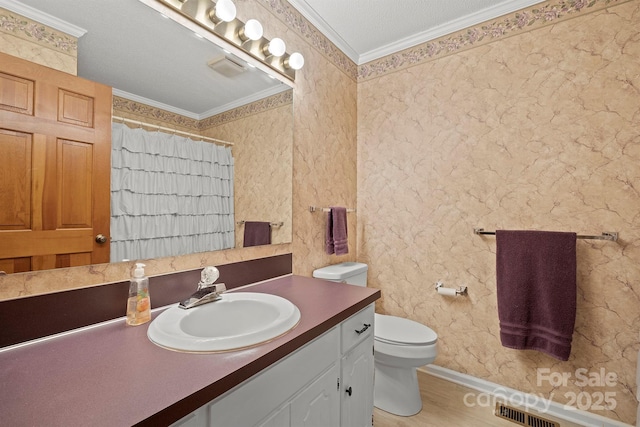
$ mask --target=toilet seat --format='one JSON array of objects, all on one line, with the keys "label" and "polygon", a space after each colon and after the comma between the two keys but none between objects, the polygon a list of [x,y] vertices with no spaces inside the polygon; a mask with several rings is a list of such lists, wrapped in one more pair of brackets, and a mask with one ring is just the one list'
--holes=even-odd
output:
[{"label": "toilet seat", "polygon": [[374,335],[376,341],[395,345],[418,346],[426,346],[435,344],[437,340],[437,334],[430,328],[422,324],[409,319],[375,313],[375,324]]}]

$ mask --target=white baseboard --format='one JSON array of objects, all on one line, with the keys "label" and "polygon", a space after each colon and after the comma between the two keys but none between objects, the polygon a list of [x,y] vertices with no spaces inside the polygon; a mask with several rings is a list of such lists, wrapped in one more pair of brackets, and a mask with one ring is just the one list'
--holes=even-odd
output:
[{"label": "white baseboard", "polygon": [[515,406],[526,406],[541,413],[547,414],[553,417],[588,427],[634,427],[627,424],[589,412],[576,409],[569,409],[564,405],[530,394],[526,393],[462,373],[434,365],[428,365],[418,369],[428,374],[466,387],[481,392],[486,396],[499,397],[501,401],[511,403]]}]

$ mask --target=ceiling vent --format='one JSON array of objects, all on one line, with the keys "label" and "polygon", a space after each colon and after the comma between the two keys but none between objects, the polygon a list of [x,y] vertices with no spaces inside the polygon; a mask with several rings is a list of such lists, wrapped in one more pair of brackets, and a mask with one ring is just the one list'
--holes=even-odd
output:
[{"label": "ceiling vent", "polygon": [[226,77],[232,78],[244,72],[245,68],[242,64],[230,58],[225,55],[221,55],[208,62],[208,66],[213,70],[218,73]]}]

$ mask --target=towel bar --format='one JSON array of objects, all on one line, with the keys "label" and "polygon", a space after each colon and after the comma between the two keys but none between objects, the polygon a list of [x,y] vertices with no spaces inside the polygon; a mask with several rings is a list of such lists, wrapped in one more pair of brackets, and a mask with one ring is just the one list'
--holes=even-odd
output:
[{"label": "towel bar", "polygon": [[[309,211],[312,212],[320,211],[325,212],[329,212],[330,210],[330,208],[324,207],[322,208],[313,206],[309,206]],[[346,211],[349,212],[356,212],[356,209],[351,208],[347,208]]]},{"label": "towel bar", "polygon": [[[275,227],[280,227],[284,225],[284,222],[272,222],[271,221],[270,226]],[[237,221],[236,225],[243,225],[248,221],[242,220],[241,221]]]},{"label": "towel bar", "polygon": [[[577,235],[576,238],[579,239],[604,240],[612,241],[616,242],[618,239],[618,232],[602,232],[602,235]],[[481,235],[496,235],[495,231],[486,231],[482,228],[473,228],[474,234]]]}]

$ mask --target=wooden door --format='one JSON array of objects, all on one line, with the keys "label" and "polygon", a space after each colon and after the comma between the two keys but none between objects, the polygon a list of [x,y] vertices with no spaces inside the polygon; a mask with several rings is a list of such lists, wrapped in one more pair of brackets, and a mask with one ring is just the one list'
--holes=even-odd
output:
[{"label": "wooden door", "polygon": [[[111,88],[11,56],[0,53],[0,168],[0,271],[11,273],[109,262],[111,113],[112,99]],[[97,243],[96,238],[101,233],[105,238],[105,243]]]}]

